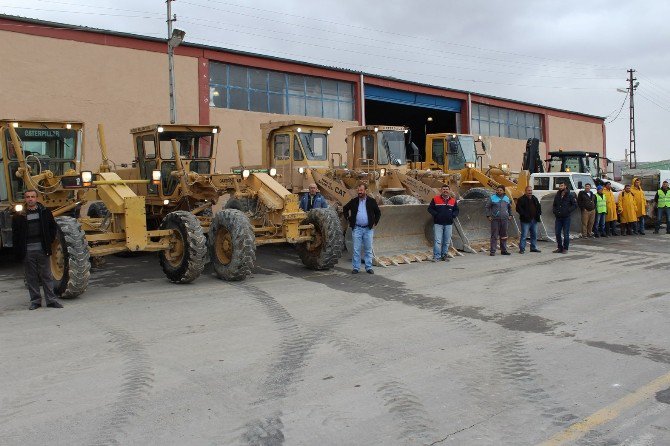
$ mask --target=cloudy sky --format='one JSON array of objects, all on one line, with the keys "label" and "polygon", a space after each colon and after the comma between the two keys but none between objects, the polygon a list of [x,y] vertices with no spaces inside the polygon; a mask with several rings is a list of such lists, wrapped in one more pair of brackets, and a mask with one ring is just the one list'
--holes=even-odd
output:
[{"label": "cloudy sky", "polygon": [[[172,8],[178,19],[176,26],[187,31],[187,41],[305,61],[504,97],[606,117],[608,156],[614,159],[623,159],[629,136],[628,102],[625,94],[616,91],[627,87],[627,69],[633,68],[640,83],[635,93],[636,128],[638,161],[670,159],[670,147],[662,131],[670,120],[670,35],[667,19],[670,15],[670,4],[667,0],[631,1],[611,0],[459,1],[444,0],[382,1],[329,0],[318,2],[299,0],[269,1],[175,0]],[[159,37],[166,36],[165,0],[0,0],[0,12],[8,14]]]}]

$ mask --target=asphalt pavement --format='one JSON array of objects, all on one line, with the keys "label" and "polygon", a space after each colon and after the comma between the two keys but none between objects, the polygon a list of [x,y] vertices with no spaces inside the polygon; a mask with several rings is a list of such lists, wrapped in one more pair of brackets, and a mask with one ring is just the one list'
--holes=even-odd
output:
[{"label": "asphalt pavement", "polygon": [[331,271],[316,272],[305,269],[291,246],[259,247],[256,272],[244,282],[222,282],[209,272],[190,285],[172,285],[164,277],[154,254],[128,258],[109,257],[104,266],[93,271],[87,292],[79,298],[62,301],[65,308],[30,311],[21,267],[5,259],[0,263],[0,443],[4,445],[443,445],[522,445],[545,444],[607,445],[670,445],[670,337],[667,333],[670,316],[670,235],[639,236],[573,241],[569,255],[553,254],[551,243],[540,243],[541,252],[492,257],[473,253],[445,262],[415,264],[376,269],[376,275],[352,274],[345,258]]}]

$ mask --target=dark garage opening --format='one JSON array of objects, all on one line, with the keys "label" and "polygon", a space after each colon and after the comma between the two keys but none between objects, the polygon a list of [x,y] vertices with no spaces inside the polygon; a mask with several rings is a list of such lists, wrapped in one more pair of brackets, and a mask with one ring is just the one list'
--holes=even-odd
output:
[{"label": "dark garage opening", "polygon": [[411,129],[413,142],[419,147],[423,158],[425,155],[425,139],[426,133],[454,133],[460,130],[460,114],[455,112],[413,105],[397,104],[388,102],[366,99],[365,104],[365,122],[369,125],[399,125],[406,126]]}]

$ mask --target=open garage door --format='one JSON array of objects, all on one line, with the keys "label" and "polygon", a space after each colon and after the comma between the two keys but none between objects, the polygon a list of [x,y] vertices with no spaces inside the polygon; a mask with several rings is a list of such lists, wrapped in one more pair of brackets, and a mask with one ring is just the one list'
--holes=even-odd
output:
[{"label": "open garage door", "polygon": [[462,101],[458,100],[379,87],[365,85],[365,120],[367,124],[394,125],[403,125],[411,128],[413,141],[420,149],[423,157],[425,154],[425,133],[460,132],[461,128],[461,113]]}]

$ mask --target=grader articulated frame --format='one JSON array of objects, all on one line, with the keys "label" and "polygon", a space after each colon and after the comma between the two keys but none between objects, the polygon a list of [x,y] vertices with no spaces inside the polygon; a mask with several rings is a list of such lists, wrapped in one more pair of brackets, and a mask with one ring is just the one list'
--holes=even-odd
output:
[{"label": "grader articulated frame", "polygon": [[[306,214],[299,207],[298,196],[290,192],[274,179],[275,171],[241,168],[231,173],[215,173],[216,143],[220,128],[216,126],[161,124],[131,129],[136,157],[136,167],[117,172],[124,177],[148,179],[151,171],[161,171],[161,180],[154,184],[138,188],[138,193],[145,198],[148,223],[159,221],[166,213],[177,211],[188,212],[196,216],[202,229],[207,235],[209,257],[218,276],[225,280],[241,280],[251,273],[256,260],[256,245],[287,243],[295,244],[303,264],[309,268],[319,270],[333,268],[341,255],[343,244],[336,213],[330,210],[316,209]],[[213,214],[212,208],[225,195],[230,196],[223,209]],[[244,165],[242,154],[239,162]]]}]

